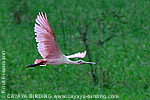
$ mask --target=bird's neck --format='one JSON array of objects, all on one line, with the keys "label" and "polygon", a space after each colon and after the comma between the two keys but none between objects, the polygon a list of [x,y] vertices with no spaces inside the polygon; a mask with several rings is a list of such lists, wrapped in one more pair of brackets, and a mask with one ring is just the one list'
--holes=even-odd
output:
[{"label": "bird's neck", "polygon": [[78,62],[76,61],[72,61],[67,58],[66,58],[64,62],[66,64],[78,65]]},{"label": "bird's neck", "polygon": [[78,65],[79,65],[78,62],[79,61],[72,61],[68,59],[68,58],[64,56],[63,59],[63,63],[67,64]]},{"label": "bird's neck", "polygon": [[77,65],[79,65],[77,61],[73,61],[69,60],[68,64]]}]

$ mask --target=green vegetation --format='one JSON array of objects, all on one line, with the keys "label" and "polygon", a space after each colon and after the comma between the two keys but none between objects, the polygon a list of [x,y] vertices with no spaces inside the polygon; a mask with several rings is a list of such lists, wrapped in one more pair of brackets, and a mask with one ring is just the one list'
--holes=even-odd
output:
[{"label": "green vegetation", "polygon": [[[23,0],[10,0],[4,1],[0,0],[0,5],[0,43],[0,47],[1,51],[5,51],[6,55],[6,93],[20,94],[37,93],[43,93],[55,95],[58,94],[65,94],[82,95],[92,94],[111,95],[109,94],[119,95],[119,100],[148,100],[150,97],[150,0],[77,0],[29,0],[31,1]],[[86,50],[83,39],[83,35],[81,37],[80,30],[83,34],[87,24],[88,28],[86,35],[87,42],[92,61],[97,62],[97,65],[92,66],[92,69],[97,72],[91,72],[91,65],[61,65],[57,66],[49,65],[45,67],[39,67],[26,69],[25,66],[34,63],[35,59],[43,59],[38,52],[35,40],[34,29],[35,20],[38,12],[46,12],[48,17],[49,22],[56,36],[58,44],[65,55],[67,55]],[[92,74],[96,74],[96,80],[94,83]],[[83,59],[87,61],[89,60],[88,55]],[[76,58],[71,60],[77,60]]]}]

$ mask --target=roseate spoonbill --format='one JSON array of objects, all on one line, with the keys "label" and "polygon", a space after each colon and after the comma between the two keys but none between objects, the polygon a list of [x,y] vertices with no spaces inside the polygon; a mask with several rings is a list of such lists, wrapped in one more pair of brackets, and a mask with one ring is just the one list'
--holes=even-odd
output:
[{"label": "roseate spoonbill", "polygon": [[72,55],[66,56],[62,53],[57,43],[55,35],[49,24],[46,13],[45,12],[45,17],[44,14],[39,12],[39,15],[37,15],[37,20],[36,18],[37,25],[36,23],[34,29],[35,35],[36,35],[38,36],[34,38],[37,40],[35,41],[39,43],[37,45],[38,51],[40,54],[44,59],[37,59],[35,60],[35,64],[29,65],[25,68],[32,67],[41,66],[52,65],[69,64],[79,65],[84,64],[96,64],[93,62],[87,62],[82,60],[74,61],[69,60],[69,58],[84,58],[86,54],[86,51],[85,51],[82,53],[76,53]]}]

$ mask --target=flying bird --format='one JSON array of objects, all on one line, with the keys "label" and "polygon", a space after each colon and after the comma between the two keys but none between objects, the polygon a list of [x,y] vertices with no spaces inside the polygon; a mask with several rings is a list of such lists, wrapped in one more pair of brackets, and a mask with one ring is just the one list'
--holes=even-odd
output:
[{"label": "flying bird", "polygon": [[79,65],[84,64],[96,64],[93,62],[88,62],[81,60],[76,61],[72,61],[68,58],[84,58],[86,55],[86,51],[85,51],[81,53],[80,52],[67,56],[64,55],[61,51],[57,43],[55,34],[54,33],[50,26],[49,22],[48,21],[46,13],[45,12],[45,17],[44,15],[41,11],[41,14],[39,11],[39,15],[37,15],[36,21],[35,25],[34,30],[36,36],[35,38],[38,43],[37,45],[38,51],[43,58],[44,59],[36,59],[34,63],[36,63],[31,65],[26,66],[26,68],[31,67],[41,66],[52,65],[69,64]]}]

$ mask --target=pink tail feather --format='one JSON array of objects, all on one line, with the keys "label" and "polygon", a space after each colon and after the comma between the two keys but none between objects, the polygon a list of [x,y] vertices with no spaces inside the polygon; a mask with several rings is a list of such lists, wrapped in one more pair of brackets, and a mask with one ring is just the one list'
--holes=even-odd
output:
[{"label": "pink tail feather", "polygon": [[34,63],[37,64],[45,60],[41,59],[36,59]]},{"label": "pink tail feather", "polygon": [[36,64],[33,64],[26,66],[26,68],[39,66],[46,66],[46,62],[48,62],[43,59],[36,59],[34,63]]}]

